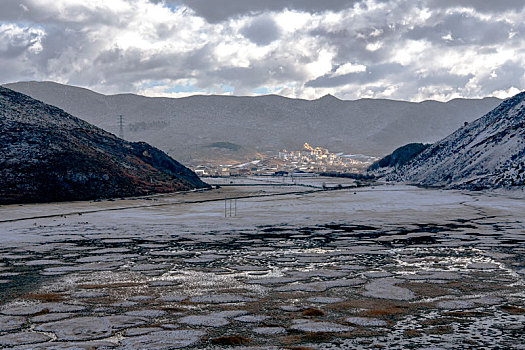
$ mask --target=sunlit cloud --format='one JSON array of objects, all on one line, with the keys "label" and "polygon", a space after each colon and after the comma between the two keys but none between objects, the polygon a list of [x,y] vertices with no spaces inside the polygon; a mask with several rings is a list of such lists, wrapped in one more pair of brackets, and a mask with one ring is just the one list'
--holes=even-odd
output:
[{"label": "sunlit cloud", "polygon": [[494,2],[471,0],[462,2],[425,0],[418,1],[360,0],[295,1],[273,0],[263,1],[203,0],[154,1],[148,0],[83,1],[79,0],[3,0],[0,4],[0,83],[24,80],[50,80],[87,87],[104,93],[134,92],[146,95],[179,97],[195,94],[241,94],[248,95],[275,93],[290,97],[314,99],[329,93],[343,99],[369,98],[391,98],[417,101],[427,99],[445,100],[457,97],[507,97],[525,88],[525,26],[522,22],[525,12],[522,1],[505,0]]}]

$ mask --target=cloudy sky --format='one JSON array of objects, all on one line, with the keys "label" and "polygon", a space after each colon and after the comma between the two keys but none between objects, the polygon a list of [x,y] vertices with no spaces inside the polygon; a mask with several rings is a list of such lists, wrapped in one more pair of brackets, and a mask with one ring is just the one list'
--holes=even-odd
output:
[{"label": "cloudy sky", "polygon": [[48,80],[85,87],[104,93],[132,92],[152,96],[183,96],[193,94],[219,94],[252,95],[273,93],[291,97],[314,99],[329,93],[343,99],[370,98],[387,98],[418,101],[428,99],[447,100],[457,97],[511,96],[525,87],[525,0],[169,0],[0,0],[0,83],[28,80]]}]

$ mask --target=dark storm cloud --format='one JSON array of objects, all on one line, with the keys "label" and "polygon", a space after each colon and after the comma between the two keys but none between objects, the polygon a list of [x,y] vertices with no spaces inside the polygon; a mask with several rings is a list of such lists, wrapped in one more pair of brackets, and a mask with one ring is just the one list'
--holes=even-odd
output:
[{"label": "dark storm cloud", "polygon": [[453,86],[465,86],[474,76],[473,74],[461,75],[451,73],[447,70],[436,70],[423,75],[418,74],[414,74],[414,81],[417,81],[417,85],[422,86],[432,86],[436,85]]},{"label": "dark storm cloud", "polygon": [[240,32],[247,38],[253,42],[258,45],[266,45],[278,39],[280,34],[280,31],[276,23],[272,18],[268,17],[264,17],[260,18],[257,18],[250,23],[246,26],[242,28]]},{"label": "dark storm cloud", "polygon": [[505,90],[510,86],[521,86],[523,82],[525,75],[525,67],[518,62],[514,61],[509,61],[504,64],[496,69],[490,74],[480,79],[479,84],[489,91]]},{"label": "dark storm cloud", "polygon": [[82,5],[76,4],[70,4],[61,7],[57,6],[53,6],[33,0],[0,0],[0,21],[10,21],[20,23],[38,23],[42,25],[60,23],[76,25],[88,23],[91,24],[109,24],[118,25],[120,18],[110,11],[105,10],[102,6],[90,6],[89,1]]},{"label": "dark storm cloud", "polygon": [[384,78],[401,73],[408,69],[397,63],[386,63],[382,64],[379,64],[372,67],[363,72],[351,73],[337,76],[327,75],[308,82],[305,85],[309,87],[335,87],[348,84],[363,84],[372,83]]},{"label": "dark storm cloud", "polygon": [[[336,58],[339,62],[356,61],[356,60],[364,63],[381,62],[391,57],[391,53],[388,47],[393,44],[392,37],[397,37],[399,34],[392,32],[389,28],[377,26],[369,30],[385,29],[381,34],[375,37],[371,37],[367,34],[363,34],[363,28],[356,28],[352,31],[348,30],[331,31],[327,31],[323,29],[317,29],[311,32],[311,35],[318,37],[320,41],[325,42],[336,48]],[[367,50],[367,45],[376,43],[381,43],[381,48],[377,50]]]},{"label": "dark storm cloud", "polygon": [[[374,85],[380,80],[385,79],[389,81],[400,81],[404,82],[405,88],[412,94],[416,93],[419,86],[433,86],[437,85],[446,86],[464,86],[475,76],[471,74],[465,75],[461,75],[453,74],[446,70],[439,70],[424,74],[419,73],[412,70],[408,67],[404,67],[398,64],[384,64],[373,67],[370,71],[351,73],[339,76],[325,76],[306,83],[306,86],[324,88],[344,86],[349,84],[356,85]],[[385,89],[390,86],[386,84]],[[376,86],[375,91],[379,91]]]},{"label": "dark storm cloud", "polygon": [[56,79],[56,77],[68,77],[68,79],[72,79],[79,74],[83,74],[87,78],[83,83],[91,84],[98,73],[93,71],[92,60],[88,65],[83,62],[85,57],[94,58],[106,44],[103,39],[94,40],[89,37],[89,32],[84,31],[80,25],[76,29],[69,26],[65,27],[59,24],[55,24],[46,26],[46,35],[41,38],[41,42],[42,50],[32,58],[32,65],[37,69],[41,76],[49,77],[49,79]]},{"label": "dark storm cloud", "polygon": [[301,10],[312,13],[326,11],[339,11],[346,8],[351,8],[357,2],[363,1],[361,0],[262,0],[215,0],[211,1],[207,0],[182,0],[180,1],[211,23],[216,23],[236,16],[248,14],[256,14],[268,11],[281,11],[285,9]]},{"label": "dark storm cloud", "polygon": [[23,19],[25,16],[26,11],[23,6],[23,3],[19,0],[3,0],[1,4],[0,20],[5,21],[17,21]]},{"label": "dark storm cloud", "polygon": [[418,40],[423,39],[436,42],[440,42],[449,45],[490,45],[503,42],[508,39],[512,28],[511,24],[502,20],[486,21],[464,13],[455,13],[443,17],[438,23],[428,26],[417,26],[406,34],[407,38]]},{"label": "dark storm cloud", "polygon": [[[220,84],[226,81],[230,82],[235,88],[234,93],[241,94],[249,93],[253,88],[265,85],[271,86],[277,84],[282,81],[299,81],[304,79],[305,73],[303,66],[292,64],[293,57],[283,57],[277,53],[273,53],[268,56],[266,60],[262,60],[256,61],[248,67],[226,67],[209,73],[197,72],[199,80],[210,80],[216,84]],[[205,87],[200,85],[198,87]]]},{"label": "dark storm cloud", "polygon": [[[115,48],[110,50],[104,51],[94,60],[93,64],[94,70],[98,73],[93,77],[88,77],[97,80],[105,80],[117,86],[126,86],[131,81],[175,79],[191,78],[191,68],[188,64],[188,62],[196,63],[194,61],[184,60],[184,55],[171,53],[161,53],[154,55],[147,54],[137,48],[123,49]],[[86,79],[82,72],[77,73],[78,78]]]},{"label": "dark storm cloud", "polygon": [[512,10],[513,11],[521,11],[525,6],[525,1],[521,0],[465,0],[461,1],[453,0],[428,0],[429,6],[435,8],[440,8],[463,7],[472,8],[478,11],[486,13],[494,12],[494,13]]}]

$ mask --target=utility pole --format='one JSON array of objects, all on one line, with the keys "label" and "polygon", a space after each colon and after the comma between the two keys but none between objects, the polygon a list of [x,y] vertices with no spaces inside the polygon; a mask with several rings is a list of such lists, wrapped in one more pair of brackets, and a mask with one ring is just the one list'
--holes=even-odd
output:
[{"label": "utility pole", "polygon": [[121,114],[119,117],[119,136],[122,140],[124,138],[123,121],[123,117]]},{"label": "utility pole", "polygon": [[224,217],[236,217],[237,215],[237,199],[226,199],[225,197],[224,206]]}]

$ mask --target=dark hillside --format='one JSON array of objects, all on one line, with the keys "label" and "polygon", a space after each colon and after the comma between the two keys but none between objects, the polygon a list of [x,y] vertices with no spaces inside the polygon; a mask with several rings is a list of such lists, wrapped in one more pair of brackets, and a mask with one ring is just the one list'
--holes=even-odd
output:
[{"label": "dark hillside", "polygon": [[128,142],[71,115],[58,108],[51,106],[9,89],[0,88],[0,204],[77,200],[141,195],[153,193],[168,192],[206,187],[204,183],[191,171],[159,150],[143,142],[136,143]]},{"label": "dark hillside", "polygon": [[415,143],[411,143],[401,147],[397,149],[392,153],[388,155],[371,165],[368,169],[370,171],[377,170],[380,168],[392,167],[393,168],[402,166],[406,164],[420,153],[430,146],[430,144]]}]

